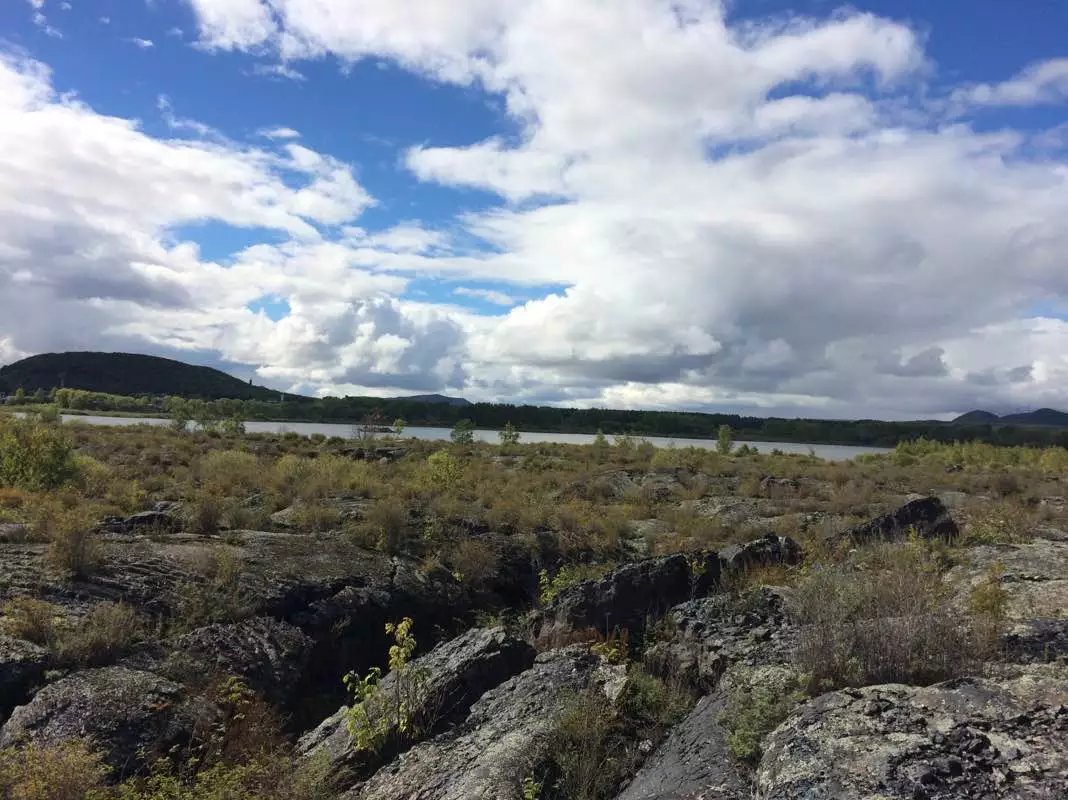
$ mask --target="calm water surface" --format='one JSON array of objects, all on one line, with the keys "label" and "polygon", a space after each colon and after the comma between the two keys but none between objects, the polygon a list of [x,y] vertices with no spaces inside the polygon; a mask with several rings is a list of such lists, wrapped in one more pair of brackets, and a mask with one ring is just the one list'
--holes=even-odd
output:
[{"label": "calm water surface", "polygon": [[[826,460],[847,460],[861,454],[889,452],[888,448],[798,443],[737,441],[737,445],[746,444],[765,454],[776,448],[786,453],[813,454]],[[252,433],[279,433],[292,432],[305,436],[316,434],[352,438],[356,425],[289,421],[282,422],[246,421],[246,431]],[[160,418],[79,415],[64,415],[63,420],[86,424],[120,426],[141,424],[166,425],[171,421]],[[596,437],[592,434],[530,432],[521,431],[521,441],[576,444],[590,444]],[[646,436],[641,438],[659,447],[676,446],[715,449],[716,440]],[[450,428],[409,426],[404,429],[404,437],[435,441],[450,439]],[[497,431],[480,429],[473,432],[477,440],[495,443],[499,440]]]}]

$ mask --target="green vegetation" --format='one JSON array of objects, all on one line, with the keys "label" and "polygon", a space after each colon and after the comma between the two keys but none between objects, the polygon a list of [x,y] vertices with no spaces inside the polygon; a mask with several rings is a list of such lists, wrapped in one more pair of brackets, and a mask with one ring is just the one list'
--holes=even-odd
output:
[{"label": "green vegetation", "polygon": [[752,766],[758,762],[762,753],[762,740],[783,721],[808,695],[804,687],[805,681],[797,675],[761,675],[761,680],[744,680],[731,691],[720,722],[727,731],[727,745],[731,753],[738,759]]},{"label": "green vegetation", "polygon": [[923,439],[944,443],[981,441],[996,445],[1068,446],[1068,429],[1063,424],[1066,415],[1047,411],[1000,419],[990,415],[967,415],[951,423],[927,420],[903,422],[760,418],[732,414],[568,408],[490,403],[442,402],[439,396],[420,396],[411,398],[333,397],[318,399],[289,395],[246,383],[213,369],[143,355],[94,353],[63,353],[35,356],[0,369],[0,392],[9,391],[18,405],[51,402],[68,411],[102,413],[120,412],[172,417],[177,424],[201,419],[190,411],[176,411],[180,400],[203,400],[199,415],[212,427],[234,427],[237,420],[296,420],[312,422],[363,423],[373,420],[382,428],[389,419],[408,420],[396,430],[399,436],[407,425],[451,427],[462,421],[473,427],[504,431],[510,423],[523,430],[716,439],[726,425],[733,440],[775,441],[887,446]]},{"label": "green vegetation", "polygon": [[417,642],[412,634],[413,620],[407,617],[398,623],[388,623],[385,628],[387,634],[395,639],[389,649],[388,666],[390,677],[388,688],[380,686],[381,670],[376,667],[363,677],[351,672],[344,676],[345,685],[353,695],[353,702],[347,711],[346,724],[354,748],[358,751],[380,752],[389,744],[414,741],[423,736],[432,727],[434,710],[425,673],[411,663]]},{"label": "green vegetation", "polygon": [[[947,569],[972,555],[1029,542],[1039,524],[1064,526],[1068,451],[919,440],[889,453],[836,464],[805,455],[757,455],[737,447],[726,454],[703,448],[654,448],[635,437],[602,438],[591,446],[518,442],[433,442],[405,440],[382,459],[344,439],[242,433],[238,428],[182,431],[148,425],[106,428],[0,417],[0,522],[13,552],[47,558],[44,579],[30,588],[20,575],[5,585],[0,628],[49,649],[51,664],[62,671],[107,664],[207,623],[240,620],[256,612],[258,542],[270,538],[273,547],[312,542],[318,563],[368,557],[362,548],[403,556],[407,579],[437,581],[487,604],[476,611],[520,631],[532,606],[552,603],[562,590],[639,557],[680,552],[699,565],[702,552],[772,531],[797,538],[807,553],[804,567],[759,567],[721,588],[736,594],[743,615],[749,585],[791,585],[787,612],[803,626],[791,684],[751,684],[738,689],[726,715],[732,752],[745,761],[756,759],[764,736],[806,692],[891,681],[926,683],[968,673],[998,645],[1010,601],[998,566],[959,585],[947,581]],[[226,711],[225,722],[138,776],[108,775],[92,748],[68,746],[0,751],[0,797],[120,800],[268,800],[320,797],[324,780],[298,763],[275,711],[239,684],[204,687]],[[606,631],[565,631],[559,643],[585,642],[607,670],[628,671],[625,689],[614,705],[599,691],[571,697],[553,733],[550,764],[517,766],[516,787],[539,800],[613,797],[644,753],[689,706],[690,698],[664,675],[628,661],[649,637]],[[353,701],[348,722],[355,747],[365,754],[392,752],[433,729],[434,703],[412,661],[416,647],[410,618],[390,627],[389,681],[365,664],[347,680]],[[853,547],[832,534],[893,506],[913,492],[952,494],[961,536],[950,542],[914,541]],[[106,602],[86,592],[75,605],[51,605],[33,591],[56,603],[84,589],[83,580],[105,587],[138,550],[159,547],[182,558],[181,578],[168,592],[166,611]],[[171,501],[179,537],[151,528],[136,538],[121,528],[121,519],[160,501]],[[73,769],[82,783],[63,784]]]}]

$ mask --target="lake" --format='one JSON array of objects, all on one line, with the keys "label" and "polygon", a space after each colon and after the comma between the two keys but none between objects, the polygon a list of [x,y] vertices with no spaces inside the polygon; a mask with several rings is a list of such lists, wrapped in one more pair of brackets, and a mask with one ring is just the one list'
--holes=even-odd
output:
[{"label": "lake", "polygon": [[[848,460],[858,455],[889,452],[889,448],[779,442],[760,442],[736,441],[736,445],[747,445],[767,454],[775,449],[788,453],[806,454],[811,453],[823,459],[839,461]],[[248,433],[280,433],[291,432],[306,436],[316,434],[352,438],[356,426],[345,424],[289,421],[285,422],[253,421],[244,422]],[[63,421],[87,424],[121,426],[141,424],[156,425],[167,425],[171,420],[160,418],[82,415],[63,415]],[[544,442],[574,444],[591,444],[594,440],[595,434],[531,432],[520,431],[521,442],[532,443]],[[644,436],[639,438],[659,447],[675,446],[714,449],[717,443],[714,439]],[[451,428],[410,426],[405,428],[403,437],[434,441],[450,440]],[[494,443],[499,442],[497,431],[480,429],[473,432],[476,440]]]}]

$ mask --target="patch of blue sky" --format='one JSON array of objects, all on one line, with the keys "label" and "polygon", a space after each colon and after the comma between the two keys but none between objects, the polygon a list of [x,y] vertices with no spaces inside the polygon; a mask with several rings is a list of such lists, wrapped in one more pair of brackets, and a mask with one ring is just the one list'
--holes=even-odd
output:
[{"label": "patch of blue sky", "polygon": [[1025,313],[1025,317],[1039,317],[1050,318],[1068,321],[1068,300],[1051,298],[1046,300],[1031,304],[1027,309]]},{"label": "patch of blue sky", "polygon": [[280,244],[288,240],[289,236],[286,232],[262,227],[237,227],[224,223],[210,220],[185,225],[172,229],[169,236],[173,242],[192,241],[199,245],[201,259],[213,261],[224,265],[244,249],[257,244]]},{"label": "patch of blue sky", "polygon": [[416,301],[459,306],[480,315],[500,315],[519,305],[555,294],[563,293],[567,287],[563,284],[522,285],[501,281],[472,280],[460,279],[453,280],[424,278],[415,278],[409,284],[403,297]]},{"label": "patch of blue sky", "polygon": [[275,295],[265,295],[246,305],[246,307],[254,313],[263,313],[270,319],[276,322],[288,316],[291,312],[291,308],[289,304],[285,299]]}]

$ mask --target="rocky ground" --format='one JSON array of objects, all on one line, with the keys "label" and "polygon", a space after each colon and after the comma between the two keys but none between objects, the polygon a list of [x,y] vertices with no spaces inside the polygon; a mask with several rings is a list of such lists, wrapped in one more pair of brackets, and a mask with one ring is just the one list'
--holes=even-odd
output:
[{"label": "rocky ground", "polygon": [[[1020,540],[962,548],[943,578],[948,603],[966,608],[978,586],[994,587],[1006,597],[996,645],[968,674],[926,687],[887,683],[799,695],[767,730],[756,730],[752,757],[739,757],[737,696],[783,695],[803,683],[794,656],[800,628],[789,612],[791,586],[762,585],[765,579],[800,569],[807,555],[795,539],[771,532],[719,549],[635,558],[604,574],[563,587],[536,612],[537,560],[509,549],[507,538],[483,527],[472,534],[498,548],[498,574],[477,585],[423,559],[372,551],[338,535],[288,532],[291,514],[276,515],[274,532],[232,530],[215,536],[184,533],[175,508],[164,504],[139,515],[104,521],[102,571],[74,580],[55,572],[46,558],[47,545],[26,541],[13,524],[0,531],[0,591],[4,597],[46,600],[66,624],[84,619],[101,603],[121,600],[147,619],[185,619],[185,625],[142,640],[104,665],[71,666],[52,649],[5,633],[0,640],[0,748],[86,739],[101,749],[115,776],[131,775],[217,719],[218,710],[204,690],[212,679],[235,675],[284,714],[299,757],[325,765],[323,780],[347,800],[555,799],[562,765],[553,748],[563,710],[582,695],[619,714],[612,741],[626,764],[608,795],[624,800],[702,800],[755,797],[767,800],[1014,798],[1068,798],[1068,534],[1051,524],[1036,525]],[[409,668],[420,676],[419,731],[398,731],[395,719],[383,721],[383,747],[359,752],[352,745],[340,677],[382,665],[390,642],[384,625],[405,617],[416,619],[419,649]],[[900,504],[858,525],[837,524],[827,511],[817,546],[850,551],[876,541],[950,541],[959,535],[952,497],[902,497]],[[675,725],[641,727],[631,709],[637,678],[627,658],[690,699]],[[731,521],[781,518],[777,484],[763,487],[764,500],[721,496],[710,482],[686,512]],[[693,476],[617,471],[604,473],[598,491],[618,495],[640,488],[669,497]],[[387,674],[380,686],[389,695],[403,679]],[[363,515],[362,504],[343,499],[343,513]],[[650,540],[665,523],[657,518],[642,528]],[[744,592],[736,589],[745,575],[759,576]]]}]

